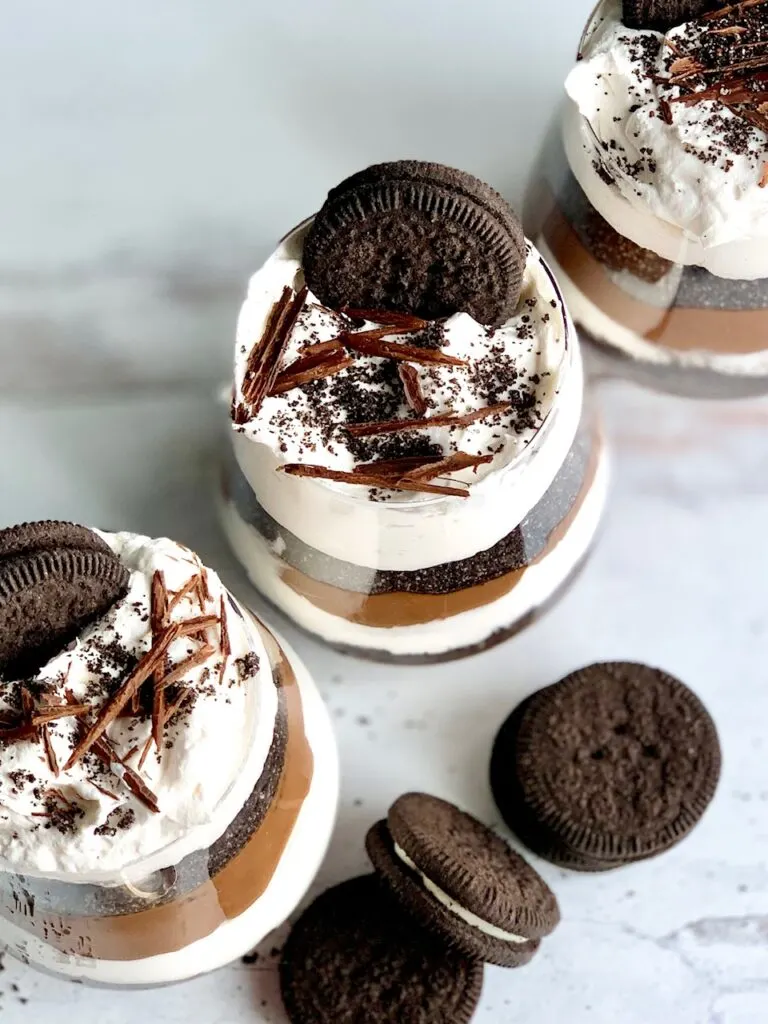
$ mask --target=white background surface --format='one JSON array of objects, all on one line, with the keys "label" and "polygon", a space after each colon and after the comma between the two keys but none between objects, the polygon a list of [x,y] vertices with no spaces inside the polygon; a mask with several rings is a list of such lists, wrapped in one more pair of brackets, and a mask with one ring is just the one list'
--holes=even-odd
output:
[{"label": "white background surface", "polygon": [[2,0],[0,21],[0,393],[45,388],[44,366],[70,389],[136,388],[147,380],[177,386],[227,368],[235,317],[248,275],[283,233],[319,206],[328,189],[348,173],[377,160],[411,157],[441,160],[480,174],[518,204],[593,0],[446,0],[133,0],[126,4],[97,0]]},{"label": "white background surface", "polygon": [[[215,526],[207,487],[217,419],[210,382],[226,372],[235,317],[247,277],[277,237],[315,207],[339,178],[375,160],[412,156],[453,162],[488,179],[518,205],[592,0],[463,0],[270,0],[171,0],[117,4],[94,0],[3,0],[0,26],[0,523],[55,516],[173,536],[194,546],[243,592]],[[364,870],[363,834],[399,792],[418,786],[454,799],[490,822],[497,821],[485,777],[494,730],[523,695],[596,658],[642,658],[676,672],[703,695],[719,723],[725,754],[724,777],[712,811],[689,841],[662,859],[604,876],[571,875],[542,866],[561,900],[564,922],[530,966],[515,973],[488,969],[480,1021],[522,1024],[764,1024],[768,1015],[768,403],[697,406],[614,387],[604,397],[618,464],[609,518],[597,555],[569,598],[532,630],[497,650],[451,667],[395,670],[351,661],[299,637],[297,643],[319,679],[338,728],[345,778],[339,827],[319,887]],[[0,1016],[10,1024],[69,1019],[113,1023],[198,1021],[213,1024],[279,1021],[269,943],[262,959],[171,990],[105,994],[47,979],[9,961],[0,977]]]},{"label": "white background surface", "polygon": [[[363,834],[400,792],[418,787],[455,800],[489,822],[498,823],[486,781],[490,745],[497,727],[523,695],[594,659],[645,659],[679,675],[702,695],[718,723],[725,756],[723,780],[711,811],[689,840],[660,859],[604,875],[569,874],[537,862],[560,899],[564,921],[529,967],[513,972],[487,969],[480,1023],[521,1024],[762,1024],[768,1019],[768,583],[768,402],[700,406],[611,385],[602,394],[615,450],[615,483],[606,527],[595,557],[570,595],[535,627],[506,645],[454,666],[397,669],[350,660],[286,630],[313,669],[332,711],[342,749],[343,793],[337,833],[317,888],[365,870]],[[224,548],[214,521],[209,485],[220,414],[207,390],[191,390],[177,396],[31,406],[25,400],[0,406],[0,523],[39,517],[73,518],[106,527],[169,533],[199,549],[242,597],[249,593]],[[237,965],[191,983],[148,993],[107,993],[45,978],[8,960],[0,981],[0,1017],[11,1024],[41,1024],[64,1019],[130,1024],[141,1021],[229,1024],[281,1022],[270,950],[282,940],[279,934],[254,966]]]}]

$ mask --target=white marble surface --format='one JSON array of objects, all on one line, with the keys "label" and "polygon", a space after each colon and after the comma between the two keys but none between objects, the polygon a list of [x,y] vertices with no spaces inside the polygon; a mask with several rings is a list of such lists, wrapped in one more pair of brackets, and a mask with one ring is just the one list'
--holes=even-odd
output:
[{"label": "white marble surface", "polygon": [[[497,726],[522,696],[588,661],[610,658],[636,658],[659,664],[688,681],[708,703],[721,732],[725,760],[722,782],[712,810],[689,840],[661,859],[604,875],[569,874],[539,863],[562,903],[563,923],[529,967],[512,973],[488,968],[479,1022],[528,1024],[763,1024],[768,1018],[768,600],[768,403],[691,404],[610,384],[602,394],[616,457],[615,483],[609,515],[597,554],[573,591],[553,612],[520,638],[470,661],[434,668],[396,669],[349,660],[287,630],[312,666],[333,712],[341,748],[344,779],[339,826],[318,887],[365,870],[362,836],[395,795],[414,786],[450,797],[490,822],[498,822],[486,781],[489,746]],[[108,527],[170,533],[198,548],[244,594],[242,579],[225,551],[213,518],[208,482],[218,416],[208,388],[154,396],[73,404],[23,399],[0,403],[0,524],[35,517],[69,517]],[[164,990],[121,994],[86,989],[37,975],[7,958],[0,979],[0,1017],[11,1024],[41,1024],[64,1018],[112,1023],[198,1021],[210,1024],[282,1023],[270,951],[282,938],[277,935],[254,966],[238,964],[203,979]]]},{"label": "white marble surface", "polygon": [[318,207],[328,189],[347,174],[377,160],[417,157],[440,160],[477,172],[518,204],[592,0],[551,0],[552,17],[532,18],[528,2],[500,0],[447,3],[436,0],[175,0],[105,3],[101,0],[3,0],[0,21],[0,393],[38,392],[50,384],[83,392],[118,387],[124,391],[159,381],[168,389],[226,371],[237,309],[249,274],[288,228]]}]

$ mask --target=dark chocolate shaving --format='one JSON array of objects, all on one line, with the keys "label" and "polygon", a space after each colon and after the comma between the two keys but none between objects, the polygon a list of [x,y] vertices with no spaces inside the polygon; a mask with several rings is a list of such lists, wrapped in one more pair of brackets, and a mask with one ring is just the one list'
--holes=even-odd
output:
[{"label": "dark chocolate shaving", "polygon": [[463,414],[457,414],[447,413],[419,419],[398,419],[373,423],[346,424],[346,430],[355,437],[367,437],[412,430],[427,429],[435,427],[452,427],[467,426],[478,420],[494,415],[501,414],[509,410],[512,404],[507,402],[486,407]]},{"label": "dark chocolate shaving", "polygon": [[441,486],[402,479],[398,480],[390,476],[338,471],[322,466],[302,464],[287,464],[280,469],[288,475],[320,479],[399,491],[438,494],[466,498],[469,491],[456,487]]},{"label": "dark chocolate shaving", "polygon": [[340,339],[346,347],[365,355],[423,364],[435,365],[468,366],[467,361],[435,349],[384,341],[381,335],[381,329],[368,332],[343,334]]},{"label": "dark chocolate shaving", "polygon": [[428,326],[428,321],[414,315],[390,310],[383,310],[352,308],[343,308],[341,312],[352,320],[376,323],[390,327],[398,327],[406,331],[422,330]]},{"label": "dark chocolate shaving", "polygon": [[489,464],[493,460],[493,455],[475,456],[462,452],[457,452],[438,462],[412,470],[403,478],[408,481],[429,481],[438,477],[469,468],[477,469],[480,465]]},{"label": "dark chocolate shaving", "polygon": [[271,391],[279,372],[281,362],[297,320],[306,300],[307,288],[302,288],[300,292],[292,298],[292,290],[287,286],[276,304],[272,308],[264,334],[254,347],[249,357],[243,382],[242,389],[245,400],[250,407],[250,415],[254,416],[259,410],[265,398]]},{"label": "dark chocolate shaving", "polygon": [[402,362],[398,367],[398,373],[404,389],[405,396],[409,406],[418,417],[423,417],[429,408],[422,390],[419,373],[411,363]]},{"label": "dark chocolate shaving", "polygon": [[334,361],[330,360],[319,362],[312,366],[300,371],[292,371],[291,367],[279,375],[269,395],[279,395],[316,380],[334,376],[353,365],[354,359],[347,357],[343,357]]}]

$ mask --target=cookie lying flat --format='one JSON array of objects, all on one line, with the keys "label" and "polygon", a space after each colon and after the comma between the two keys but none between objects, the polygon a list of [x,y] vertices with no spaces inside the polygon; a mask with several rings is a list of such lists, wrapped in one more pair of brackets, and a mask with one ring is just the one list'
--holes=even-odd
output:
[{"label": "cookie lying flat", "polygon": [[623,0],[623,23],[629,27],[641,29],[650,29],[662,32],[699,17],[707,11],[722,5],[716,0],[668,0]]},{"label": "cookie lying flat", "polygon": [[49,658],[60,650],[87,625],[101,616],[127,591],[130,573],[111,550],[94,532],[74,524],[45,522],[28,524],[0,531],[0,676],[11,678],[32,674]]},{"label": "cookie lying flat", "polygon": [[395,311],[435,319],[466,311],[480,323],[498,326],[516,312],[528,250],[519,220],[500,195],[475,177],[442,165],[416,161],[401,161],[376,165],[354,175],[332,190],[313,222],[304,244],[303,265],[307,286],[325,305],[338,309],[349,307]]},{"label": "cookie lying flat", "polygon": [[563,866],[586,871],[606,870],[662,853],[684,838],[697,824],[714,796],[720,774],[721,754],[715,725],[703,704],[682,682],[659,670],[633,663],[607,663],[590,666],[531,696],[511,714],[496,737],[491,762],[491,784],[496,802],[509,828],[536,853]]},{"label": "cookie lying flat", "polygon": [[536,871],[486,826],[446,801],[423,794],[413,793],[400,797],[390,809],[387,820],[376,823],[367,835],[366,846],[372,862],[406,912],[443,942],[481,960],[510,968],[527,963],[538,949],[540,939],[551,932],[560,920],[556,898]]},{"label": "cookie lying flat", "polygon": [[280,966],[281,993],[291,1024],[382,1024],[420,1022],[435,1024],[466,1024],[472,1017],[482,990],[483,966],[439,945],[404,915],[376,876],[368,875],[344,883],[320,895],[296,922],[284,949]]}]

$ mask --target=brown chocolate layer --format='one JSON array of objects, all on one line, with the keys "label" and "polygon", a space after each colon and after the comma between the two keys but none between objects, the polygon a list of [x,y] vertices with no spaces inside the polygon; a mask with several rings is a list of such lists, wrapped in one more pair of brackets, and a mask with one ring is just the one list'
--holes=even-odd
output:
[{"label": "brown chocolate layer", "polygon": [[768,350],[768,284],[764,285],[766,308],[716,308],[711,306],[687,307],[676,305],[669,307],[654,306],[630,295],[612,280],[605,265],[589,250],[553,198],[551,211],[544,224],[542,234],[560,267],[580,291],[611,319],[649,341],[679,351],[701,350],[730,355],[748,354]]},{"label": "brown chocolate layer", "polygon": [[401,601],[404,595],[447,595],[496,580],[523,569],[537,559],[545,549],[551,535],[576,500],[580,492],[593,447],[593,426],[588,413],[583,419],[571,449],[546,493],[521,522],[496,544],[467,558],[411,571],[376,570],[331,557],[308,545],[275,521],[262,507],[231,454],[225,468],[223,486],[226,498],[234,504],[241,518],[255,528],[270,545],[278,545],[280,562],[302,577],[366,598],[371,595],[396,594]]},{"label": "brown chocolate layer", "polygon": [[543,548],[527,565],[482,583],[443,594],[415,593],[383,593],[367,595],[337,587],[316,580],[285,564],[281,570],[281,580],[301,596],[328,613],[360,625],[382,628],[417,625],[444,619],[490,604],[506,595],[519,583],[529,566],[537,564],[552,552],[568,531],[592,486],[597,466],[601,442],[599,438],[595,438],[591,447],[589,459],[583,475],[579,491],[563,516],[551,531]]},{"label": "brown chocolate layer", "polygon": [[34,899],[8,903],[0,908],[0,913],[21,928],[47,942],[65,954],[109,960],[129,961],[176,951],[212,933],[220,925],[246,911],[268,888],[310,788],[313,771],[313,756],[305,732],[301,698],[296,677],[271,635],[261,628],[266,643],[274,657],[274,673],[279,679],[285,711],[284,763],[271,801],[262,787],[255,799],[265,802],[266,812],[258,811],[259,825],[254,831],[246,822],[254,820],[254,806],[247,812],[248,802],[225,835],[212,847],[209,869],[212,876],[193,890],[170,901],[134,912],[108,916],[64,915],[36,908]]}]

